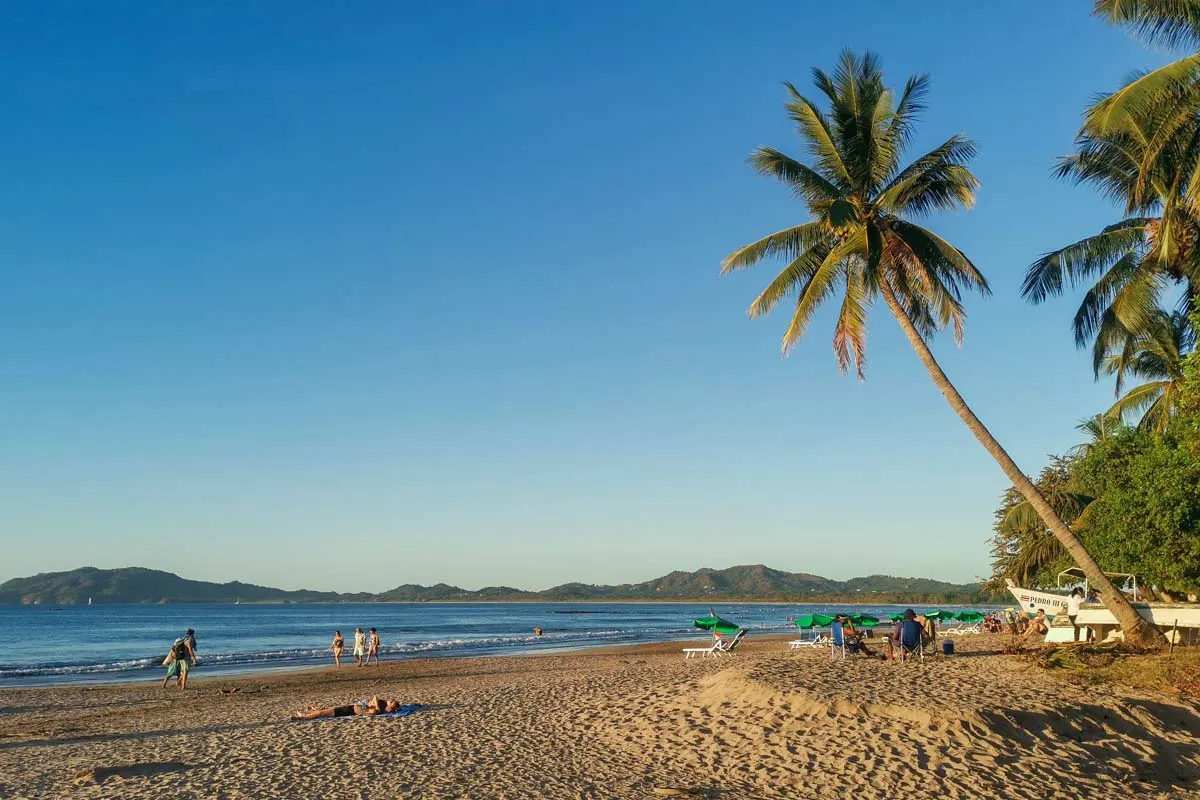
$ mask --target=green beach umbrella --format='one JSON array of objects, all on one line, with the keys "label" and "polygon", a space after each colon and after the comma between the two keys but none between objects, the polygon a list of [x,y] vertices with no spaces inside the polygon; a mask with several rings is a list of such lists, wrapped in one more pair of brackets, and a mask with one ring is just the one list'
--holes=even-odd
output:
[{"label": "green beach umbrella", "polygon": [[889,614],[889,619],[894,622],[902,621],[904,618],[904,613],[895,613],[890,615]]},{"label": "green beach umbrella", "polygon": [[864,614],[854,614],[852,615],[848,615],[853,624],[860,627],[875,627],[880,624],[880,620],[876,617]]},{"label": "green beach umbrella", "polygon": [[985,618],[984,614],[978,611],[970,610],[966,610],[955,613],[954,618],[959,621],[966,623],[975,623],[980,622]]},{"label": "green beach umbrella", "polygon": [[720,617],[710,616],[694,620],[694,626],[701,629],[714,631],[721,634],[729,634],[736,633],[741,627]]},{"label": "green beach umbrella", "polygon": [[826,627],[832,624],[836,618],[822,614],[809,614],[798,617],[794,620],[794,624],[799,628],[806,629],[817,627]]},{"label": "green beach umbrella", "polygon": [[943,610],[933,610],[924,612],[924,616],[929,619],[941,620],[954,618],[954,614],[955,613]]}]

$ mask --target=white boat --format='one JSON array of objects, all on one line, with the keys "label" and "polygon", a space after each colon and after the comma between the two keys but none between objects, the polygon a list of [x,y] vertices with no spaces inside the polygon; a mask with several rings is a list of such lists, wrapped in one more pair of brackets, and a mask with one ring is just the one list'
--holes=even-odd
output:
[{"label": "white boat", "polygon": [[89,596],[87,605],[90,606],[92,605],[92,598],[90,597]]},{"label": "white boat", "polygon": [[[1140,616],[1163,630],[1190,629],[1179,639],[1183,642],[1192,642],[1200,638],[1200,604],[1143,602],[1134,575],[1119,573],[1105,573],[1111,578],[1121,579],[1117,587],[1122,587]],[[1046,636],[1045,642],[1061,642],[1074,641],[1074,630],[1065,615],[1068,595],[1066,586],[1060,592],[1030,589],[1018,586],[1010,580],[1007,586],[1021,611],[1032,617],[1041,608],[1052,621],[1050,630]],[[1097,640],[1102,640],[1111,632],[1120,629],[1115,616],[1098,601],[1082,603],[1075,622],[1078,626],[1092,629]],[[1082,584],[1087,598],[1088,588],[1086,578],[1077,567],[1058,574],[1059,584],[1069,586]]]}]

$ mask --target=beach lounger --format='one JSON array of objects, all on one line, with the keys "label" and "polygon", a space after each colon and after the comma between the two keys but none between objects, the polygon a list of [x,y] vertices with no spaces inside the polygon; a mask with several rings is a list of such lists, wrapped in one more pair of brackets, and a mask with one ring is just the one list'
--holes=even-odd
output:
[{"label": "beach lounger", "polygon": [[717,642],[718,648],[724,653],[731,653],[741,642],[745,635],[745,629],[739,629],[733,638],[727,641],[723,639]]},{"label": "beach lounger", "polygon": [[827,644],[829,640],[822,634],[817,634],[813,639],[801,639],[788,642],[790,649],[801,649],[814,647]]},{"label": "beach lounger", "polygon": [[972,624],[964,624],[948,630],[947,635],[961,636],[971,634],[983,634],[982,623],[976,623]]},{"label": "beach lounger", "polygon": [[843,625],[838,622],[834,622],[831,626],[830,632],[831,660],[842,659],[846,658],[846,646]]},{"label": "beach lounger", "polygon": [[721,640],[717,639],[710,647],[684,648],[685,659],[689,659],[694,656],[701,657],[706,657],[710,655],[719,658],[723,651]]}]

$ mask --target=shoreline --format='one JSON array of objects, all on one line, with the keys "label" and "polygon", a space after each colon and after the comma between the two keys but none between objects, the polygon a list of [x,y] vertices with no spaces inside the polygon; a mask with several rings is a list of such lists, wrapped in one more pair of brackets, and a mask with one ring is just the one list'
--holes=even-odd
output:
[{"label": "shoreline", "polygon": [[[529,650],[524,652],[466,655],[454,653],[443,655],[417,654],[407,657],[381,658],[380,665],[420,662],[440,662],[453,660],[474,661],[482,659],[525,658],[542,658],[560,656],[609,655],[648,647],[650,652],[657,652],[659,648],[674,646],[683,647],[700,646],[712,640],[705,636],[698,636],[694,638],[603,644],[568,645]],[[348,671],[376,670],[377,665],[359,668],[350,657],[348,664],[344,655],[341,668],[334,668],[331,657],[326,662],[239,668],[207,672],[202,653],[199,666],[191,670],[189,686],[220,680],[225,681],[250,680],[286,675],[340,673]],[[140,673],[121,679],[98,678],[94,681],[79,679],[58,682],[0,683],[0,692],[66,689],[75,688],[100,689],[117,689],[161,682],[165,673],[165,666],[150,666]],[[755,642],[793,639],[795,634],[775,632],[752,635]]]},{"label": "shoreline", "polygon": [[[564,654],[396,660],[368,668],[330,667],[225,678],[196,679],[185,693],[148,684],[0,689],[0,796],[29,800],[67,797],[155,800],[326,798],[646,798],[676,787],[704,796],[881,800],[935,796],[956,800],[1078,800],[1082,798],[1179,800],[1200,790],[1200,703],[1107,687],[1079,687],[1001,652],[1006,638],[984,635],[957,638],[958,655],[902,665],[862,658],[830,661],[828,649],[789,651],[782,635],[752,637],[730,657],[684,660],[680,648],[695,641],[600,647]],[[301,722],[289,718],[307,705],[346,705],[376,694],[420,707],[402,719],[357,717]]]}]

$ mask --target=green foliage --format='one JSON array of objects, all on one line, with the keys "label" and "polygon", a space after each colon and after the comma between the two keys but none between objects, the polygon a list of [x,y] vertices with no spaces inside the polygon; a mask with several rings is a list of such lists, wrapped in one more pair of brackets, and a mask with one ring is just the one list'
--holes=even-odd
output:
[{"label": "green foliage", "polygon": [[1192,590],[1200,585],[1200,462],[1188,446],[1188,438],[1173,427],[1164,435],[1155,435],[1147,430],[1127,429],[1096,444],[1090,453],[1073,464],[1072,478],[1076,485],[1096,498],[1081,521],[1078,532],[1091,553],[1106,570],[1132,572],[1147,582],[1175,590]]},{"label": "green foliage", "polygon": [[[1025,498],[1011,486],[1005,493],[1000,507],[995,513],[994,534],[992,541],[993,575],[984,587],[991,591],[1003,592],[1006,579],[1023,586],[1033,586],[1050,583],[1055,573],[1069,564],[1066,552]],[[1070,525],[1080,518],[1092,500],[1091,496],[1079,492],[1071,479],[1072,458],[1056,458],[1042,472],[1035,481],[1037,487],[1063,521]]]}]

